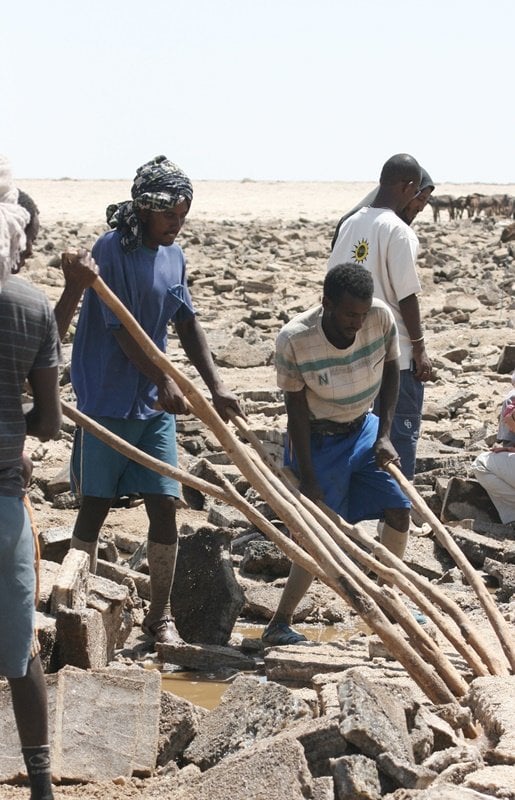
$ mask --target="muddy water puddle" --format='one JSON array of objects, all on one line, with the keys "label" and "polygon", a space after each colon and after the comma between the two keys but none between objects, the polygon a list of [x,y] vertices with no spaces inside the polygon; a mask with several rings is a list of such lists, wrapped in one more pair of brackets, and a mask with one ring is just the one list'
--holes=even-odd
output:
[{"label": "muddy water puddle", "polygon": [[[194,704],[210,710],[218,706],[222,697],[239,673],[231,671],[222,671],[218,673],[213,673],[186,671],[162,671],[162,690],[170,692],[189,701]],[[330,625],[318,624],[296,624],[294,629],[305,635],[308,640],[319,643],[326,643],[337,640],[345,640],[360,631],[369,632],[360,620],[355,620],[351,626],[339,624]],[[242,624],[235,625],[233,634],[242,639],[260,639],[265,626]],[[257,671],[245,674],[254,675],[265,683],[266,677]]]},{"label": "muddy water puddle", "polygon": [[181,672],[173,673],[162,673],[162,690],[170,692],[196,705],[210,710],[218,706],[223,695],[235,677],[236,673],[224,679],[217,676],[204,673]]}]

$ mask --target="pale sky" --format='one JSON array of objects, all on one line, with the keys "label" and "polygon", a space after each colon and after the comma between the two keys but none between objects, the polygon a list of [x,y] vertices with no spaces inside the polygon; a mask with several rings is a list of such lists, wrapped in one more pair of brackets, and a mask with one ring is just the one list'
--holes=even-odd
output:
[{"label": "pale sky", "polygon": [[375,181],[386,158],[401,151],[413,154],[438,182],[515,183],[515,104],[513,90],[513,46],[515,31],[515,2],[509,0],[183,0],[27,0],[2,4],[0,28],[2,119],[0,149],[10,160],[16,178],[81,178],[132,179],[138,166],[161,152],[181,166],[193,180],[212,179]]}]

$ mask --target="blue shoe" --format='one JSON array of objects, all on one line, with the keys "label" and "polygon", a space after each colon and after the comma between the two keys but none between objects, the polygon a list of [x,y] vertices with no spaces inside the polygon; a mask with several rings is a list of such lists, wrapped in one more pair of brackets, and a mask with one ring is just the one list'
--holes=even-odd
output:
[{"label": "blue shoe", "polygon": [[423,625],[428,624],[428,619],[424,613],[413,604],[411,602],[407,604],[407,609],[413,617],[418,624]]},{"label": "blue shoe", "polygon": [[306,637],[293,629],[287,623],[281,623],[273,622],[266,627],[262,635],[262,642],[269,646],[282,646],[296,644],[303,641],[307,641]]}]

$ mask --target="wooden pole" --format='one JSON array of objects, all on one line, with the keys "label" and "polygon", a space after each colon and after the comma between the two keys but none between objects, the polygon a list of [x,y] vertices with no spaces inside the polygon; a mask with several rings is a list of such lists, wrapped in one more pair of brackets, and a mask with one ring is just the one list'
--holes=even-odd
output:
[{"label": "wooden pole", "polygon": [[[367,570],[371,569],[387,583],[396,585],[416,603],[435,623],[446,637],[466,661],[476,676],[497,675],[508,675],[506,667],[482,641],[479,633],[459,606],[425,578],[412,570],[359,526],[351,526],[324,503],[320,502],[311,510],[316,514],[322,512],[323,516],[318,518],[328,529],[341,547]],[[232,415],[231,418],[241,434],[251,443],[262,459],[277,476],[285,482],[288,489],[297,493],[302,502],[307,502],[297,490],[297,478],[290,469],[277,467],[269,457],[260,440],[242,418]],[[453,620],[458,628],[456,633],[445,617],[436,611],[435,602]],[[358,541],[377,557],[373,558],[360,548],[353,545],[349,539]],[[329,524],[328,519],[334,524],[337,530]]]},{"label": "wooden pole", "polygon": [[[424,629],[407,610],[396,593],[386,585],[381,586],[369,579],[368,575],[356,567],[348,555],[349,550],[352,557],[357,556],[359,549],[353,542],[342,542],[343,537],[338,529],[334,535],[334,525],[331,519],[324,514],[319,507],[299,492],[295,486],[292,493],[301,504],[302,514],[317,540],[324,546],[346,575],[352,575],[359,587],[387,614],[397,620],[408,635],[411,642],[457,696],[463,696],[468,690],[467,684],[449,660]],[[289,490],[276,474],[272,472],[267,477],[275,490],[288,502]],[[317,522],[317,527],[313,528],[313,520]],[[373,562],[372,557],[368,556],[369,561]]]},{"label": "wooden pole", "polygon": [[311,557],[292,540],[283,534],[235,490],[232,485],[213,465],[206,462],[206,469],[212,477],[211,483],[185,471],[150,456],[124,440],[64,401],[61,401],[63,414],[87,431],[121,454],[147,468],[174,479],[181,483],[213,497],[237,508],[254,524],[283,550],[290,559],[295,561],[312,574],[323,575],[322,571]]},{"label": "wooden pole", "polygon": [[391,462],[387,468],[420,514],[431,526],[439,543],[446,549],[462,572],[468,582],[473,588],[500,643],[513,672],[515,670],[515,642],[507,622],[499,611],[480,577],[476,571],[440,521],[430,509],[414,487],[405,477],[398,467]]},{"label": "wooden pole", "polygon": [[[285,552],[289,558],[330,586],[360,613],[372,629],[381,630],[384,625],[387,629],[381,637],[392,654],[396,656],[418,684],[434,702],[450,702],[455,699],[444,680],[413,651],[398,633],[371,598],[367,598],[352,581],[346,582],[341,574],[339,566],[320,544],[315,547],[317,558],[313,558],[303,549],[283,534],[238,494],[234,487],[211,467],[214,478],[224,484],[222,488],[162,462],[140,451],[63,401],[63,413],[78,424],[124,455],[151,469],[174,478],[200,491],[237,506],[258,527]],[[463,687],[452,675],[450,681],[458,696],[464,695]],[[429,661],[433,660],[429,652],[424,655]]]},{"label": "wooden pole", "polygon": [[[159,461],[129,444],[63,401],[63,413],[110,446],[144,466],[174,478],[223,501],[231,503],[231,497],[252,522],[283,550],[289,558],[330,586],[350,604],[381,637],[392,654],[396,656],[416,682],[433,702],[451,702],[454,698],[446,684],[422,658],[415,653],[398,633],[371,598],[364,595],[351,578],[344,578],[338,565],[318,542],[315,548],[316,558],[311,558],[308,547],[307,552],[279,531],[242,498],[227,481],[225,491],[214,485]],[[462,687],[452,680],[453,687],[458,689],[458,697],[463,695]],[[216,477],[223,482],[223,476]],[[381,632],[384,626],[386,631]]]},{"label": "wooden pole", "polygon": [[[357,571],[351,561],[348,575],[343,573],[327,552],[321,549],[317,540],[299,512],[299,501],[292,496],[287,503],[273,491],[261,470],[255,468],[252,459],[228,427],[190,380],[180,373],[154,344],[128,311],[101,279],[97,277],[92,287],[113,312],[151,360],[174,379],[200,419],[212,430],[231,459],[262,497],[274,510],[313,558],[320,563],[331,578],[336,580],[341,588],[342,595],[368,623],[405,668],[408,673],[433,702],[451,702],[453,696],[446,683],[435,671],[433,667],[399,636],[397,632],[373,599],[363,591],[353,575]],[[313,527],[320,528],[313,517]]]}]

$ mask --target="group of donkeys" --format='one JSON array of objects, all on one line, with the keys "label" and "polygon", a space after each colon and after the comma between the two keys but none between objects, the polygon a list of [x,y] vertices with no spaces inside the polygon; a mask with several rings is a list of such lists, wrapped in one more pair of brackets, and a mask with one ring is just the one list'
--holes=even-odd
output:
[{"label": "group of donkeys", "polygon": [[455,197],[449,194],[431,195],[428,201],[432,208],[434,222],[440,221],[440,210],[446,209],[451,220],[462,218],[465,210],[469,219],[478,218],[482,213],[486,216],[509,218],[515,218],[515,197],[508,194],[493,194],[489,195],[476,193],[463,196]]}]

